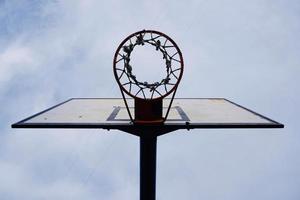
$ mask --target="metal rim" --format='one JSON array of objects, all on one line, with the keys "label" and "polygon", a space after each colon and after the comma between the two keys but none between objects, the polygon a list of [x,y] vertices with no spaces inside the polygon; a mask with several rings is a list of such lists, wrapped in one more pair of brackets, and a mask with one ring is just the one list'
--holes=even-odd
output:
[{"label": "metal rim", "polygon": [[[113,63],[113,67],[114,75],[121,90],[131,97],[138,99],[155,100],[164,98],[173,92],[177,88],[180,81],[182,77],[184,65],[183,57],[181,52],[179,48],[175,42],[171,38],[165,34],[157,31],[151,30],[143,30],[134,33],[125,38],[120,44],[117,49],[115,53]],[[133,50],[136,45],[143,45],[143,41],[156,47],[156,50],[160,50],[163,54],[163,59],[166,60],[167,73],[167,77],[160,82],[149,84],[146,82],[141,82],[137,80],[135,76],[131,72],[132,68],[129,64],[130,60],[130,54]],[[133,94],[131,90],[132,85],[140,88],[136,94]],[[128,77],[128,82],[124,83],[120,80],[124,74]],[[166,49],[169,48],[175,50],[174,55],[169,55]],[[153,93],[151,96],[145,96],[144,90],[149,90]],[[149,33],[152,39],[144,40],[144,36]],[[179,65],[177,69],[172,69],[172,62]],[[158,90],[159,86],[164,88],[164,92],[162,95]],[[120,61],[123,61],[124,66],[120,68],[117,66]],[[159,40],[154,40],[160,38],[164,39],[163,46]],[[171,73],[175,82],[170,84],[171,77],[170,79]],[[153,94],[155,93],[155,92],[159,94],[156,98]],[[136,43],[132,43],[132,39],[136,39]],[[156,38],[152,38],[153,34],[157,35]],[[130,85],[129,89],[124,86],[126,85]],[[126,43],[131,44],[126,47]],[[174,72],[177,72],[176,76]],[[122,53],[122,48],[124,52]],[[170,70],[168,73],[168,69]],[[172,85],[172,87],[169,86]]]}]

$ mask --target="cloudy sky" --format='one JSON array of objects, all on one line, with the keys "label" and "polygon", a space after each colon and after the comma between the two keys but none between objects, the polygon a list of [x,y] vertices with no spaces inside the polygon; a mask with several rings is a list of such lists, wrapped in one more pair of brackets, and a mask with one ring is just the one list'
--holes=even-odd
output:
[{"label": "cloudy sky", "polygon": [[299,131],[300,95],[299,91],[300,57],[300,2],[296,0],[254,0],[250,1],[228,0],[217,0],[175,1],[167,0],[139,1],[55,0],[0,0],[0,186],[0,200],[46,200],[50,199],[69,200],[86,199],[125,200],[139,199],[139,138],[118,131],[88,130],[17,130],[9,128],[11,124],[60,102],[72,97],[121,97],[112,73],[112,63],[113,55],[119,43],[129,34],[144,29],[153,29],[161,31],[172,37],[181,48],[185,61],[185,72],[176,97],[225,97],[285,124],[285,129],[255,130],[205,130],[179,131],[160,137],[158,141],[157,199],[220,200],[283,200],[300,200],[300,140]]}]

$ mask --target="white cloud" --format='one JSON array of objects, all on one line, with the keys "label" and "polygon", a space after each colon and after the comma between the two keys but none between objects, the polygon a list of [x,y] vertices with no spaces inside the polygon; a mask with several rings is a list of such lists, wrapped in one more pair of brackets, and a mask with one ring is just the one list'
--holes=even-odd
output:
[{"label": "white cloud", "polygon": [[[0,199],[6,194],[9,200],[18,199],[138,199],[138,158],[138,138],[112,131],[90,130],[11,130],[9,120],[17,120],[35,113],[71,97],[101,96],[108,97],[120,95],[112,73],[112,62],[114,51],[123,38],[132,32],[147,28],[157,29],[171,36],[183,51],[186,66],[183,80],[178,91],[178,96],[187,97],[228,97],[286,123],[287,127],[283,130],[215,130],[195,130],[183,135],[184,131],[161,137],[158,143],[158,198],[173,199],[282,199],[286,196],[291,200],[299,199],[300,194],[296,187],[295,177],[299,179],[299,147],[298,126],[299,96],[297,92],[299,68],[299,14],[296,2],[268,1],[239,2],[235,0],[225,1],[186,1],[182,2],[166,1],[119,1],[115,0],[106,2],[90,0],[88,1],[57,1],[34,7],[35,18],[25,15],[17,15],[6,21],[9,27],[9,37],[0,51],[0,89],[1,99],[0,174],[2,181],[0,185]],[[15,5],[11,2],[8,11],[18,7],[19,13],[26,13],[27,6]],[[280,185],[274,181],[282,181]]]},{"label": "white cloud", "polygon": [[30,48],[16,44],[11,46],[7,49],[4,52],[0,53],[0,81],[1,83],[10,81],[13,76],[18,73],[25,73],[29,71],[31,71],[35,69],[37,65],[38,60],[35,60],[35,55]]}]

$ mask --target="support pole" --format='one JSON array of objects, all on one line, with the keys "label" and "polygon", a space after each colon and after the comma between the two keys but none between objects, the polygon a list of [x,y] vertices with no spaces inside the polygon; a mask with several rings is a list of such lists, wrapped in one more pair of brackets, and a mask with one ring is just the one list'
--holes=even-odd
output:
[{"label": "support pole", "polygon": [[140,200],[155,200],[156,196],[156,157],[157,137],[155,136],[140,136]]}]

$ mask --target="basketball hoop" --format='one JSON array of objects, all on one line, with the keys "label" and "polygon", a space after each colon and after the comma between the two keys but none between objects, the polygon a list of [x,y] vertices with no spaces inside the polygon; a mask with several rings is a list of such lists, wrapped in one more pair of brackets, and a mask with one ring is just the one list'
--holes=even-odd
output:
[{"label": "basketball hoop", "polygon": [[[115,77],[119,86],[129,115],[132,122],[141,124],[156,123],[162,123],[166,120],[183,73],[184,64],[182,54],[176,43],[168,36],[160,32],[152,30],[144,30],[137,32],[130,35],[122,41],[116,51],[113,62],[113,68]],[[160,51],[165,64],[164,69],[166,73],[165,77],[149,84],[146,80],[139,80],[134,71],[134,66],[132,66],[130,62],[132,53],[137,46],[149,46],[149,45],[153,47],[153,51]],[[125,95],[126,94],[133,98],[135,102],[134,119],[132,116]],[[163,105],[162,100],[170,94],[173,93],[170,103],[164,117],[163,114]]]},{"label": "basketball hoop", "polygon": [[[169,37],[161,32],[150,30],[144,30],[132,34],[122,41],[115,54],[113,62],[113,68],[114,74],[121,91],[122,98],[73,98],[33,115],[16,123],[12,124],[12,128],[50,128],[95,129],[118,130],[138,136],[140,140],[140,200],[156,200],[156,162],[157,140],[158,136],[178,130],[205,129],[229,129],[236,128],[240,129],[257,128],[283,128],[284,125],[224,98],[174,98],[180,81],[182,77],[184,65],[182,55],[180,50],[174,41]],[[140,80],[137,74],[131,61],[132,52],[137,50],[138,45],[141,47],[148,46],[161,53],[164,64],[161,69],[166,71],[165,75],[159,79],[152,82],[145,80]],[[131,114],[130,109],[134,109],[134,116]],[[163,99],[170,94],[172,98]],[[163,103],[170,104],[163,107]],[[170,111],[174,99],[174,105]],[[169,111],[171,116],[168,119]],[[132,98],[126,98],[127,95]]]}]

